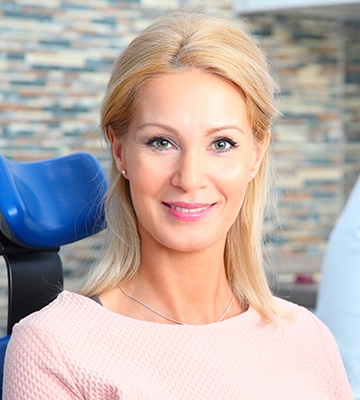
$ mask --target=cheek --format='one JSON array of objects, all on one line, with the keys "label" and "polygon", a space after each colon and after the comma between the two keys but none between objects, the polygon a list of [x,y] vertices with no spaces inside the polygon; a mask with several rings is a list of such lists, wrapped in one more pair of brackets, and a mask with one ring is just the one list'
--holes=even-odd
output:
[{"label": "cheek", "polygon": [[148,218],[149,212],[151,208],[149,203],[148,198],[152,194],[150,193],[151,187],[143,184],[139,184],[134,180],[130,182],[130,193],[132,201],[133,206],[137,220],[142,226]]},{"label": "cheek", "polygon": [[255,155],[253,156],[248,153],[245,157],[241,157],[231,160],[225,165],[218,168],[216,173],[221,180],[221,177],[225,183],[232,184],[238,188],[241,187],[246,186],[249,180],[251,169],[255,159]]},{"label": "cheek", "polygon": [[243,201],[250,179],[251,163],[250,158],[247,163],[237,163],[232,165],[227,168],[227,173],[223,173],[218,175],[218,180],[219,184],[223,187],[224,194],[227,198],[234,206],[234,207],[241,208]]},{"label": "cheek", "polygon": [[236,208],[240,209],[244,200],[248,185],[248,180],[243,177],[242,177],[236,181],[231,181],[233,182],[229,184],[229,198]]},{"label": "cheek", "polygon": [[150,183],[160,179],[170,170],[171,166],[175,162],[172,157],[162,157],[156,154],[154,154],[147,149],[139,148],[135,146],[129,146],[128,151],[126,155],[129,177],[130,180],[136,182],[140,182],[139,185],[146,185],[150,182]]},{"label": "cheek", "polygon": [[133,163],[129,165],[129,174],[128,174],[131,197],[136,214],[141,214],[150,208],[152,203],[156,202],[160,195],[159,195],[168,178],[165,176],[164,169],[157,168],[156,163],[150,163],[142,161],[137,163],[135,159]]}]

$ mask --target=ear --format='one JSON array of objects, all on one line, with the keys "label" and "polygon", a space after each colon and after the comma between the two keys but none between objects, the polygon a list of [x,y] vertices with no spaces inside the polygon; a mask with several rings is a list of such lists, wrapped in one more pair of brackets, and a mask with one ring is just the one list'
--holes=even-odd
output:
[{"label": "ear", "polygon": [[108,137],[111,144],[111,148],[113,157],[116,167],[119,172],[120,172],[127,169],[126,168],[123,158],[123,143],[118,139],[116,137],[112,128],[109,125],[108,130]]},{"label": "ear", "polygon": [[254,178],[258,171],[261,165],[264,156],[269,145],[270,139],[270,132],[267,132],[264,136],[263,141],[260,143],[256,143],[254,144],[255,152],[256,157],[253,165],[250,171],[250,181]]}]

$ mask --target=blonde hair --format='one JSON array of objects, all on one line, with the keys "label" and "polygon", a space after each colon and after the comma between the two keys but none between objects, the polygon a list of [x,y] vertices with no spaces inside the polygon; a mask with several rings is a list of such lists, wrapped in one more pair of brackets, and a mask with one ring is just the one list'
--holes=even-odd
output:
[{"label": "blonde hair", "polygon": [[[110,127],[120,141],[124,138],[142,86],[150,79],[161,74],[176,73],[191,69],[195,69],[214,74],[236,85],[243,95],[252,127],[255,142],[261,143],[270,129],[272,120],[277,111],[274,104],[275,85],[270,72],[268,62],[252,38],[235,23],[196,13],[181,12],[161,17],[130,43],[115,63],[102,106],[101,125],[106,138]],[[268,154],[265,154],[262,164],[256,176],[249,185],[242,208],[236,220],[228,233],[224,255],[227,276],[235,294],[240,301],[255,308],[265,320],[271,320],[276,312],[276,306],[267,283],[263,268],[262,253],[262,228],[268,184]],[[101,260],[88,277],[82,289],[82,293],[90,297],[129,279],[135,274],[140,263],[140,242],[137,230],[136,217],[131,201],[128,181],[122,178],[117,169],[113,158],[110,176],[106,207],[107,225],[107,234]]]}]

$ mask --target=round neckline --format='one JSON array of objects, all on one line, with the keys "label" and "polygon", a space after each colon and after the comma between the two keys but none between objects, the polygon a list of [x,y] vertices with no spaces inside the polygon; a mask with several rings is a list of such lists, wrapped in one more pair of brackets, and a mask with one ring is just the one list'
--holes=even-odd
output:
[{"label": "round neckline", "polygon": [[257,312],[249,305],[248,309],[240,314],[234,316],[223,320],[219,322],[214,322],[206,324],[186,324],[182,325],[178,324],[174,324],[143,320],[131,317],[121,314],[115,312],[108,309],[94,300],[90,298],[77,293],[65,290],[60,294],[64,294],[67,296],[73,296],[79,298],[85,302],[89,301],[97,310],[107,314],[116,319],[121,320],[127,323],[140,325],[142,326],[166,329],[180,329],[184,330],[189,329],[195,330],[214,329],[227,326],[231,324],[235,323],[241,319],[245,321],[252,317],[254,313],[258,316]]}]

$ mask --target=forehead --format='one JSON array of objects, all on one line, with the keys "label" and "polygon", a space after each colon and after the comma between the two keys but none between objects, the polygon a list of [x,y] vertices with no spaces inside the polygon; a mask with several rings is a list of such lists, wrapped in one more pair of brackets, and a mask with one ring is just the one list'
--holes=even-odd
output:
[{"label": "forehead", "polygon": [[241,90],[233,83],[218,75],[204,71],[195,69],[191,70],[187,70],[171,73],[166,73],[147,79],[140,89],[140,96],[150,92],[166,92],[172,89],[178,92],[182,92],[190,86],[192,90],[189,96],[193,93],[200,89],[203,93],[205,87],[207,92],[214,90],[222,92],[231,92],[234,96],[243,98]]},{"label": "forehead", "polygon": [[213,124],[224,123],[244,123],[248,122],[246,106],[240,90],[233,84],[215,75],[200,71],[188,71],[175,74],[165,74],[151,79],[146,82],[141,89],[133,117],[140,120],[157,119],[163,119],[173,123],[180,122],[192,125],[198,123],[204,124],[205,123]]}]

